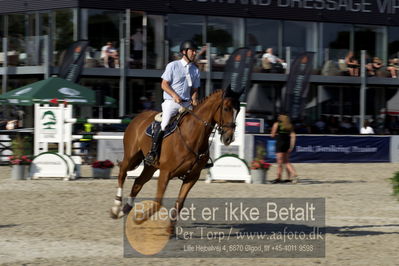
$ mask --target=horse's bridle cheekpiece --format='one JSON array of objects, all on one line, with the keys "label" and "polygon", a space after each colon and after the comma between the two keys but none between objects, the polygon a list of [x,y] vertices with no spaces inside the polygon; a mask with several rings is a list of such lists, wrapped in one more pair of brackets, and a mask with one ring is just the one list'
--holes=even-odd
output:
[{"label": "horse's bridle cheekpiece", "polygon": [[[226,132],[225,131],[223,128],[230,128],[234,130],[235,130],[236,126],[236,123],[234,122],[232,122],[224,124],[223,122],[223,118],[222,113],[224,105],[224,101],[226,98],[226,91],[223,92],[222,103],[219,108],[220,108],[220,120],[218,124],[217,129],[219,134],[222,135]],[[233,97],[229,97],[227,98],[231,98],[234,100],[236,99]],[[239,108],[238,108],[237,113],[238,115],[239,109]],[[237,100],[239,98],[238,96]]]}]

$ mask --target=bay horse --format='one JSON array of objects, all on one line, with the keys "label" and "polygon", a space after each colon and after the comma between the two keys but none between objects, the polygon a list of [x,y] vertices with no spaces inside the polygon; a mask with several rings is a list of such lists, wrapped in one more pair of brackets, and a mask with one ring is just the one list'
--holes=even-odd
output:
[{"label": "bay horse", "polygon": [[209,138],[215,126],[219,131],[223,144],[227,146],[234,141],[235,120],[239,110],[239,103],[237,95],[226,90],[218,90],[204,99],[181,119],[176,130],[163,140],[159,158],[156,166],[145,165],[141,174],[135,180],[126,204],[122,207],[123,187],[128,171],[135,169],[142,161],[151,148],[151,138],[145,134],[146,128],[152,123],[157,112],[153,111],[146,111],[140,114],[130,122],[124,134],[124,157],[121,163],[118,178],[118,188],[114,204],[111,210],[111,217],[115,219],[120,218],[128,214],[132,208],[134,200],[144,184],[150,180],[156,170],[160,170],[157,186],[157,190],[154,205],[147,215],[150,216],[159,210],[169,180],[175,177],[184,177],[174,208],[176,218],[190,190],[199,178],[201,171],[205,166],[209,158]]}]

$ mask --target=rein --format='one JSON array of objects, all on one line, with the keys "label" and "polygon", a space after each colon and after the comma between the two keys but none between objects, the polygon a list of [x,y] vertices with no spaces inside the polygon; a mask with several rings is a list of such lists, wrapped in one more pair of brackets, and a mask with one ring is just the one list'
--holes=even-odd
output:
[{"label": "rein", "polygon": [[198,152],[195,152],[186,142],[182,134],[179,126],[177,127],[178,129],[179,134],[185,146],[189,151],[195,155],[196,159],[196,160],[193,165],[204,156],[208,154],[209,154],[209,150],[211,145],[212,145],[214,136],[215,135],[214,126],[211,125],[211,124],[204,120],[196,114],[191,110],[187,108],[186,107],[186,111],[192,115],[195,118],[204,124],[205,127],[209,127],[212,130],[211,135],[213,131],[213,134],[212,139],[209,145],[208,144],[208,148],[205,153],[201,154],[198,154]]},{"label": "rein", "polygon": [[[179,126],[177,127],[178,129],[179,134],[185,147],[193,154],[194,154],[196,159],[192,167],[200,160],[205,156],[210,154],[209,153],[210,147],[212,146],[214,138],[217,129],[220,135],[224,135],[224,128],[230,128],[235,129],[237,123],[233,122],[224,124],[223,122],[223,118],[222,114],[223,110],[225,96],[224,92],[223,95],[221,105],[219,105],[218,109],[220,109],[220,116],[221,122],[216,124],[218,124],[218,125],[214,131],[214,126],[210,123],[204,120],[199,116],[191,110],[187,108],[185,108],[187,112],[191,114],[191,115],[202,123],[205,127],[209,127],[212,131],[210,135],[212,135],[211,140],[208,145],[208,147],[204,153],[200,154],[192,149],[186,142],[183,135],[182,134]],[[181,179],[184,179],[191,171],[190,169]]]}]

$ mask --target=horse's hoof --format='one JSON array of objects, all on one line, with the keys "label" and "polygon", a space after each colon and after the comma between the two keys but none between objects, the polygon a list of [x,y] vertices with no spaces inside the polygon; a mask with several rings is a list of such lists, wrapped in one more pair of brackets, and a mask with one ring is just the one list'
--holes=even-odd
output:
[{"label": "horse's hoof", "polygon": [[127,203],[126,203],[123,208],[123,213],[125,214],[129,214],[132,208],[132,206]]},{"label": "horse's hoof", "polygon": [[118,219],[122,218],[125,214],[124,213],[119,206],[113,206],[111,209],[110,213],[110,217],[113,219]]}]

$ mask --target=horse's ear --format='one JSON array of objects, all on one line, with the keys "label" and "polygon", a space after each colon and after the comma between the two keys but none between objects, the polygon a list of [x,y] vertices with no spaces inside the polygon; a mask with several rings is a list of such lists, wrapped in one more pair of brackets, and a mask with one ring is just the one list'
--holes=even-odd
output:
[{"label": "horse's ear", "polygon": [[228,98],[239,99],[244,90],[241,90],[241,92],[236,92],[231,89],[231,85],[229,85],[225,91],[225,97]]},{"label": "horse's ear", "polygon": [[243,91],[241,93],[237,93],[230,89],[232,88],[230,86],[226,89],[224,97],[227,98],[231,98],[233,101],[233,106],[236,110],[240,110],[240,100],[239,100],[241,95]]}]

